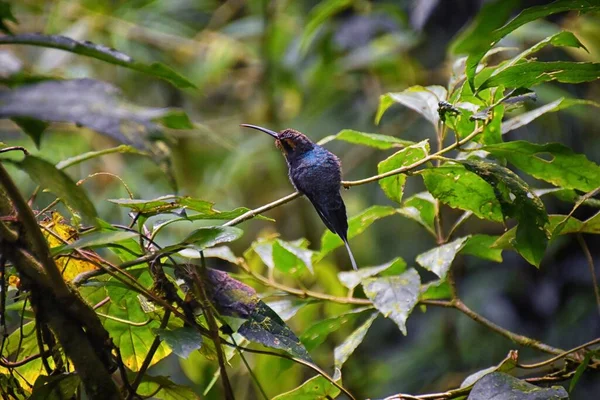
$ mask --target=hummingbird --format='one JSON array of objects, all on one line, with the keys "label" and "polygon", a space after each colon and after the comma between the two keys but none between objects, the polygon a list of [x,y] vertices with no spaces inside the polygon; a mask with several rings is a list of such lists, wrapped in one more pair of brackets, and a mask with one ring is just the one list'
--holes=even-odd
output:
[{"label": "hummingbird", "polygon": [[338,157],[321,146],[313,142],[305,135],[295,129],[285,129],[278,133],[256,125],[242,124],[241,126],[261,131],[275,138],[275,144],[282,152],[287,162],[290,181],[299,192],[307,197],[328,229],[339,236],[343,241],[348,252],[354,270],[358,270],[353,254],[348,243],[347,235],[348,227],[346,208],[340,193],[341,179],[341,163]]}]

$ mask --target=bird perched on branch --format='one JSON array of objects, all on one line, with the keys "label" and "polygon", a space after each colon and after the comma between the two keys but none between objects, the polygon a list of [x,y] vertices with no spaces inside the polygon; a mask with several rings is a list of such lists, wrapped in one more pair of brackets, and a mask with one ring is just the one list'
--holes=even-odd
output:
[{"label": "bird perched on branch", "polygon": [[355,260],[348,243],[347,236],[348,225],[345,205],[340,193],[341,179],[341,164],[339,158],[324,148],[314,143],[305,135],[293,129],[286,129],[278,133],[256,125],[242,124],[241,126],[258,130],[268,134],[275,138],[276,147],[280,149],[285,156],[288,166],[290,180],[297,190],[308,198],[329,230],[340,236],[346,247],[354,270],[358,270]]}]

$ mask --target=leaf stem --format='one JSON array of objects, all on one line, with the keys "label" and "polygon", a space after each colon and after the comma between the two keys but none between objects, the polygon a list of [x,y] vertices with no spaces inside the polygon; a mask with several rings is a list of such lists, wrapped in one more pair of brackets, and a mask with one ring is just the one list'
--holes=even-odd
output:
[{"label": "leaf stem", "polygon": [[579,243],[584,253],[590,270],[596,302],[599,314],[600,314],[600,294],[597,280],[595,272],[595,268],[593,258],[587,245],[581,233],[578,233],[576,236]]}]

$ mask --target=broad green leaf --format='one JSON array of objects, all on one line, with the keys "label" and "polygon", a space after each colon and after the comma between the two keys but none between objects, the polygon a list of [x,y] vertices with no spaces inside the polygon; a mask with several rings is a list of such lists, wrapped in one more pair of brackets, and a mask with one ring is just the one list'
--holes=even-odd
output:
[{"label": "broad green leaf", "polygon": [[45,122],[34,118],[24,117],[15,117],[10,119],[21,128],[33,141],[37,148],[39,148],[41,140],[41,136],[45,131],[48,128],[49,124]]},{"label": "broad green leaf", "polygon": [[[429,144],[427,139],[421,142],[407,147],[397,152],[378,164],[378,173],[381,174],[409,165],[421,160],[429,155]],[[403,194],[403,190],[406,180],[406,174],[398,174],[393,176],[387,177],[379,180],[379,185],[387,196],[392,200],[401,203]]]},{"label": "broad green leaf", "polygon": [[600,78],[600,63],[576,62],[557,61],[551,62],[545,62],[531,61],[512,66],[506,69],[495,76],[489,78],[479,87],[479,91],[489,87],[503,86],[508,88],[531,87],[546,82],[555,81],[563,83],[579,83],[593,81]]},{"label": "broad green leaf", "polygon": [[79,186],[66,174],[47,161],[32,155],[27,155],[21,162],[15,163],[18,167],[26,172],[38,185],[54,194],[64,202],[67,206],[76,211],[81,213],[81,215],[87,223],[96,225],[97,212],[93,204],[88,197],[83,188]]},{"label": "broad green leaf", "polygon": [[[479,137],[484,144],[494,144],[502,142],[502,120],[504,116],[505,107],[502,103],[489,110],[485,111],[489,113],[487,116],[487,122],[484,126],[482,134]],[[503,92],[502,88],[498,88],[493,96],[493,101],[496,102],[501,100],[503,96]]]},{"label": "broad green leaf", "polygon": [[141,72],[167,81],[180,88],[196,88],[192,82],[162,63],[154,62],[149,64],[140,62],[123,53],[105,46],[85,41],[80,41],[60,35],[46,35],[34,33],[27,33],[0,37],[0,45],[5,44],[11,45],[16,44],[38,46],[48,48],[54,48],[97,59],[113,64],[121,66]]},{"label": "broad green leaf", "polygon": [[250,341],[262,344],[268,347],[283,350],[292,355],[312,363],[310,356],[300,340],[296,336],[293,332],[277,314],[263,302],[259,301],[245,323],[240,326],[237,332]]},{"label": "broad green leaf", "polygon": [[[39,354],[39,347],[36,339],[35,326],[35,321],[23,323],[22,329],[15,329],[5,340],[5,346],[3,350],[4,357],[16,357],[18,353],[18,358],[21,359]],[[14,375],[23,388],[29,392],[31,389],[31,382],[35,382],[38,377],[46,374],[42,361],[38,358],[29,362],[10,371],[6,368],[0,366],[0,374]]]},{"label": "broad green leaf", "polygon": [[425,87],[419,86],[413,86],[401,92],[383,94],[380,98],[379,108],[376,115],[375,123],[378,124],[382,116],[385,112],[392,104],[397,103],[401,104],[417,112],[433,124],[434,128],[437,129],[439,120],[438,103],[447,99],[447,90],[441,86],[429,86]]},{"label": "broad green leaf", "polygon": [[407,264],[403,259],[398,257],[389,262],[386,263],[379,266],[361,268],[357,271],[343,271],[338,273],[338,278],[343,285],[349,289],[353,290],[356,287],[365,279],[376,275],[389,269],[394,270],[395,274],[398,274],[405,271]]},{"label": "broad green leaf", "polygon": [[71,398],[74,396],[81,382],[80,377],[75,373],[62,373],[58,375],[48,376],[42,375],[37,378],[33,386],[33,391],[28,400],[61,400]]},{"label": "broad green leaf", "polygon": [[558,143],[551,143],[543,145],[536,144],[525,141],[514,141],[493,145],[482,148],[495,156],[504,158],[521,170],[537,179],[543,180],[563,188],[580,190],[584,192],[588,192],[600,186],[600,166],[588,160],[585,155],[573,152],[570,148]]},{"label": "broad green leaf", "polygon": [[352,5],[352,0],[326,0],[318,3],[310,12],[305,27],[304,31],[300,40],[300,48],[302,52],[306,52],[314,39],[318,30],[325,22],[336,14]]},{"label": "broad green leaf", "polygon": [[430,168],[426,169],[421,172],[426,186],[429,192],[436,198],[451,207],[473,212],[479,218],[486,219],[498,222],[502,222],[503,218],[500,204],[494,193],[494,189],[484,180],[476,174],[466,169],[462,165],[446,164],[436,168]]},{"label": "broad green leaf", "polygon": [[17,19],[12,12],[10,3],[2,0],[0,2],[0,31],[1,31],[8,35],[12,35],[11,31],[5,23],[5,21],[10,21],[16,24],[18,23]]},{"label": "broad green leaf", "polygon": [[548,399],[557,400],[565,400],[569,399],[568,393],[563,387],[557,386],[546,388],[539,387],[513,377],[503,372],[491,372],[480,379],[473,387],[467,400],[511,399],[526,400]]},{"label": "broad green leaf", "polygon": [[460,250],[462,249],[469,237],[469,236],[457,239],[452,242],[439,246],[417,256],[416,262],[426,269],[436,274],[440,279],[444,280],[454,259]]},{"label": "broad green leaf", "polygon": [[215,247],[212,247],[204,251],[204,256],[207,258],[218,258],[229,262],[236,265],[239,263],[238,258],[229,247],[225,246],[219,246]]},{"label": "broad green leaf", "polygon": [[252,248],[256,254],[260,257],[264,264],[270,269],[276,269],[286,274],[290,274],[294,276],[301,276],[307,269],[311,274],[313,273],[312,258],[315,252],[279,239],[268,239],[266,240],[260,240],[253,244]]},{"label": "broad green leaf", "polygon": [[503,122],[502,127],[502,134],[512,131],[528,124],[539,117],[550,112],[555,112],[572,106],[583,105],[588,105],[600,108],[600,103],[588,100],[580,99],[561,98],[536,109],[524,113]]},{"label": "broad green leaf", "polygon": [[446,280],[436,280],[423,285],[422,284],[420,293],[419,300],[425,300],[434,299],[432,300],[441,299],[451,299],[451,291],[450,286]]},{"label": "broad green leaf", "polygon": [[498,236],[493,236],[482,234],[476,234],[468,237],[468,239],[460,251],[461,254],[465,254],[475,256],[479,258],[496,262],[502,262],[502,249],[492,247],[498,239]]},{"label": "broad green leaf", "polygon": [[416,194],[405,200],[402,207],[398,211],[398,213],[417,222],[426,228],[432,235],[436,236],[435,229],[435,216],[438,211],[437,201],[435,199],[429,192],[422,192]]},{"label": "broad green leaf", "polygon": [[343,343],[334,348],[334,364],[335,368],[341,369],[343,365],[362,342],[375,319],[378,317],[379,313],[375,312],[366,321],[349,335],[346,338]]},{"label": "broad green leaf", "polygon": [[279,395],[272,398],[272,400],[328,400],[336,398],[339,395],[340,391],[337,387],[321,375],[318,375],[309,379],[298,387],[288,392]]},{"label": "broad green leaf", "polygon": [[501,361],[498,365],[487,368],[476,372],[468,376],[461,384],[460,388],[464,388],[472,386],[478,381],[485,376],[493,372],[509,372],[515,369],[518,359],[518,355],[517,351],[511,350],[505,359]]},{"label": "broad green leaf", "polygon": [[589,233],[600,234],[600,212],[598,212],[583,223],[583,227],[582,231],[586,233]]},{"label": "broad green leaf", "polygon": [[200,228],[194,231],[180,243],[185,244],[193,245],[194,249],[200,251],[207,248],[216,246],[214,245],[230,242],[236,240],[242,236],[243,232],[241,229],[233,227],[217,226],[219,227],[206,227]]},{"label": "broad green leaf", "polygon": [[[526,23],[558,13],[573,10],[584,12],[596,10],[600,9],[600,4],[595,0],[588,1],[572,0],[557,0],[547,5],[543,5],[531,7],[524,10],[514,18],[502,26],[497,28],[498,23],[509,16],[512,6],[516,3],[510,3],[508,8],[504,1],[498,1],[488,8],[487,21],[479,21],[481,26],[489,20],[495,29],[490,32],[487,27],[477,33],[479,37],[472,37],[470,41],[465,45],[455,47],[454,51],[460,53],[469,53],[466,65],[466,73],[470,87],[474,89],[474,78],[478,64],[488,51],[507,35]],[[519,87],[528,85],[517,85],[512,87]],[[495,17],[491,12],[497,13]],[[506,10],[501,10],[503,6]]]},{"label": "broad green leaf", "polygon": [[517,230],[515,245],[516,250],[531,264],[538,267],[544,254],[548,241],[549,232],[547,228],[548,218],[544,205],[523,180],[513,172],[506,168],[498,165],[480,161],[461,161],[467,169],[476,173],[492,186],[495,194],[502,207],[503,216],[517,219],[519,223]]},{"label": "broad green leaf", "polygon": [[400,148],[414,144],[414,142],[400,139],[394,136],[383,135],[381,134],[366,133],[348,129],[344,129],[332,137],[332,139],[345,141],[349,143],[367,146],[383,150],[386,150],[392,148]]},{"label": "broad green leaf", "polygon": [[128,145],[119,145],[119,146],[107,149],[96,151],[87,152],[64,160],[56,164],[56,168],[60,170],[79,164],[88,160],[109,154],[117,153],[126,154],[133,154],[145,156],[148,156],[148,154]]},{"label": "broad green leaf", "polygon": [[[160,400],[200,400],[200,398],[191,387],[187,386],[178,385],[171,381],[169,377],[163,376],[152,376],[145,373],[137,390],[137,393],[144,398],[150,398]],[[131,382],[136,378],[133,374],[129,377]]]},{"label": "broad green leaf", "polygon": [[284,299],[268,301],[266,304],[275,312],[280,316],[282,320],[287,321],[293,317],[302,308],[310,303],[310,301],[290,297]]},{"label": "broad green leaf", "polygon": [[327,318],[317,322],[304,331],[300,338],[302,342],[308,351],[312,351],[325,341],[330,333],[338,331],[343,326],[350,322],[352,322],[361,315],[361,313],[372,309],[372,307],[364,307],[362,308],[358,308],[342,314],[333,317]]},{"label": "broad green leaf", "polygon": [[[392,207],[376,205],[365,210],[348,220],[349,225],[348,238],[352,238],[362,233],[374,222],[379,219],[395,214],[397,211]],[[321,238],[321,248],[320,257],[323,257],[330,252],[338,247],[343,245],[343,242],[339,236],[329,231],[326,231]]]},{"label": "broad green leaf", "polygon": [[403,334],[407,335],[406,326],[406,321],[418,301],[420,290],[420,277],[416,270],[410,269],[401,275],[378,278],[368,278],[362,283],[366,296],[372,301],[374,306],[386,317],[391,318],[398,326]]},{"label": "broad green leaf", "polygon": [[180,327],[173,330],[165,329],[154,329],[154,333],[160,337],[171,349],[175,354],[182,358],[187,359],[192,352],[199,349],[202,345],[202,336],[199,331],[192,327],[185,326],[187,327]]},{"label": "broad green leaf", "polygon": [[98,247],[121,242],[139,236],[136,232],[112,230],[107,231],[96,231],[84,234],[76,241],[64,247],[53,248],[52,251],[53,255],[66,252],[67,250],[78,249]]}]

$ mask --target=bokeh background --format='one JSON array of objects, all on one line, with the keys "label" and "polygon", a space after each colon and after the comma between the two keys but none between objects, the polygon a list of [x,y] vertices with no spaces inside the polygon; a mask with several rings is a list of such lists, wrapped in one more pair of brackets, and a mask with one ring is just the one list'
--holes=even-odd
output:
[{"label": "bokeh background", "polygon": [[[484,0],[347,1],[347,7],[316,26],[313,16],[320,2],[305,0],[113,0],[15,0],[12,9],[19,22],[14,31],[59,34],[112,47],[143,61],[162,61],[193,81],[199,89],[180,90],[163,81],[129,70],[61,51],[22,46],[0,47],[1,74],[17,69],[29,73],[69,78],[88,77],[107,81],[122,89],[124,98],[143,107],[182,107],[196,123],[196,129],[170,132],[178,139],[171,151],[178,193],[216,202],[217,209],[259,206],[292,192],[284,160],[266,135],[239,127],[240,123],[258,124],[276,130],[292,126],[317,140],[346,128],[416,140],[435,137],[432,127],[414,112],[396,105],[387,112],[379,125],[373,123],[380,95],[416,85],[447,84],[453,57],[447,50],[452,38],[474,19]],[[562,348],[571,348],[600,335],[600,318],[594,299],[590,272],[575,237],[565,236],[552,243],[538,271],[514,253],[504,252],[504,262],[496,264],[462,255],[455,262],[459,291],[466,304],[501,326]],[[424,393],[457,387],[468,373],[496,364],[517,346],[450,309],[416,310],[408,321],[408,336],[404,338],[392,321],[379,318],[369,331],[367,338],[344,367],[344,384],[360,397],[381,397],[399,392]],[[416,255],[435,246],[435,242],[417,223],[396,215],[378,222],[351,243],[360,266],[379,265],[401,255],[412,266]],[[563,29],[573,31],[589,51],[547,47],[537,55],[542,60],[600,61],[600,15],[568,13],[527,24],[500,43],[513,48],[509,55]],[[547,115],[507,135],[506,140],[519,138],[541,143],[559,141],[600,163],[599,119],[594,108],[573,108]],[[307,200],[300,199],[266,213],[277,222],[253,221],[243,223],[244,236],[231,247],[240,256],[257,237],[278,233],[287,241],[306,237],[317,250],[325,228]],[[139,198],[152,198],[175,192],[162,170],[150,160],[134,156],[112,155],[72,168],[68,173],[77,180],[104,170],[119,175]],[[116,145],[110,138],[73,126],[54,123],[44,136],[38,153],[55,163],[80,153]],[[274,357],[250,356],[252,368],[271,396],[293,388],[310,376],[306,370]],[[215,372],[216,364],[195,353],[186,361],[171,355],[149,371],[170,376],[177,382],[192,384],[201,394]],[[326,146],[342,159],[345,180],[361,179],[376,173],[377,163],[392,153],[332,141]],[[128,197],[121,183],[111,177],[99,176],[83,184],[104,219],[114,223],[128,222],[126,213],[104,199]],[[317,275],[302,283],[315,290],[341,295],[345,294],[334,274],[349,265],[343,249],[319,264]],[[525,108],[534,108],[563,96],[600,100],[600,84],[575,85],[544,84],[535,89],[539,99]],[[343,193],[350,217],[373,204],[391,204],[376,183],[353,188]],[[298,334],[317,321],[347,309],[342,306],[312,304],[303,308],[289,323]],[[334,349],[352,329],[354,324],[346,324],[312,353],[319,365],[331,369]],[[240,360],[233,360],[232,380],[241,399],[259,397]],[[573,393],[572,399],[592,399],[600,393],[600,374],[587,372]],[[35,149],[34,143],[9,121],[1,120],[0,141]],[[501,234],[503,227],[473,219],[462,227],[462,234],[473,232]],[[573,205],[546,196],[548,212],[567,214]],[[22,189],[29,194],[35,186],[27,176],[11,168]],[[600,265],[600,240],[586,236],[596,264]],[[406,195],[424,190],[420,178],[409,178]],[[169,234],[181,238],[191,226],[171,226]],[[537,360],[542,355],[520,348],[522,360]],[[35,204],[42,209],[53,197],[42,193]],[[458,212],[444,207],[444,220],[453,221]],[[587,218],[596,210],[582,207],[575,216]],[[221,399],[218,384],[205,398]],[[521,8],[546,2],[521,0]]]}]

